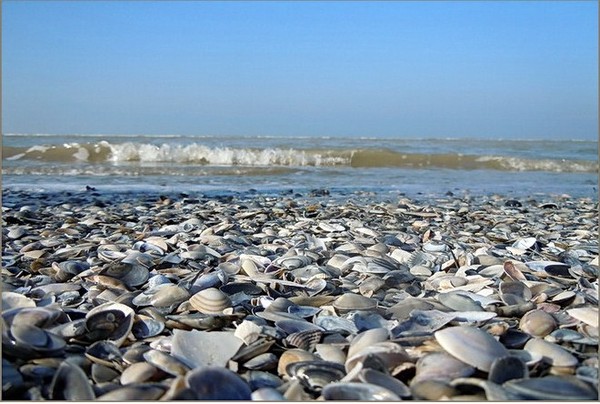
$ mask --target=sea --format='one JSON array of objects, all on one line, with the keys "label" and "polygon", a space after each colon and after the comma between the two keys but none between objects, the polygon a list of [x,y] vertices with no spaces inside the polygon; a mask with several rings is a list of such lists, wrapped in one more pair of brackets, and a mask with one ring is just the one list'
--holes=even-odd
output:
[{"label": "sea", "polygon": [[138,134],[134,135],[70,135],[8,133],[2,136],[2,191],[12,190],[30,192],[75,192],[90,190],[119,193],[136,192],[220,195],[249,193],[345,196],[356,194],[369,194],[383,198],[408,197],[436,197],[445,195],[472,196],[497,194],[515,198],[542,196],[567,196],[598,199],[598,142],[585,140],[545,140],[453,138],[357,137],[329,136],[316,137],[262,136],[199,136]]}]

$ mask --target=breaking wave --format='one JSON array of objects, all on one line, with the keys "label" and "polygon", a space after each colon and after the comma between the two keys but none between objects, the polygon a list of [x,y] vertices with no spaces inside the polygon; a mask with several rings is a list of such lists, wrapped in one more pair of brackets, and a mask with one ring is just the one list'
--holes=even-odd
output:
[{"label": "breaking wave", "polygon": [[85,143],[66,143],[58,145],[36,145],[29,147],[14,147],[4,146],[3,151],[3,159],[8,162],[19,161],[37,161],[41,163],[84,163],[100,165],[140,164],[146,166],[171,164],[213,167],[353,167],[365,167],[432,168],[467,170],[486,169],[490,170],[513,171],[578,172],[589,173],[598,171],[598,161],[559,159],[536,159],[512,156],[463,154],[455,153],[426,154],[422,153],[404,153],[388,149],[378,149],[358,148],[354,149],[284,148],[262,148],[258,147],[246,148],[207,146],[199,143],[183,144],[157,144],[132,142],[112,143],[105,141]]}]

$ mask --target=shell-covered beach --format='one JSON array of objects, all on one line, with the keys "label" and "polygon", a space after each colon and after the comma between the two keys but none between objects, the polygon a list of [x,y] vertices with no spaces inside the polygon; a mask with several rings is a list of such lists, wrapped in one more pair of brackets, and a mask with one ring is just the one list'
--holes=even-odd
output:
[{"label": "shell-covered beach", "polygon": [[217,194],[187,193],[108,193],[90,187],[86,190],[30,193],[4,189],[2,204],[2,398],[10,400],[173,400],[177,399],[308,400],[598,400],[598,199],[561,195],[512,198],[499,195],[448,194],[434,198],[384,197],[358,192],[338,198],[325,189],[302,192]]}]

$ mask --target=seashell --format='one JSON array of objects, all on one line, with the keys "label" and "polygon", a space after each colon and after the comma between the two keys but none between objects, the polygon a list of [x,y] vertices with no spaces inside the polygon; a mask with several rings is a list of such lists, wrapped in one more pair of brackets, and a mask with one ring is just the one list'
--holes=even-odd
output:
[{"label": "seashell", "polygon": [[509,380],[529,377],[529,375],[526,363],[518,356],[510,355],[509,356],[497,358],[492,362],[488,376],[489,381],[500,385]]},{"label": "seashell", "polygon": [[263,293],[263,289],[253,283],[249,282],[231,282],[224,285],[219,288],[222,292],[228,295],[232,295],[238,293],[244,293],[248,295],[255,296],[261,295]]},{"label": "seashell", "polygon": [[3,348],[3,352],[18,355],[20,350],[24,350],[28,356],[39,356],[44,355],[51,356],[60,355],[65,347],[66,343],[63,339],[56,335],[34,325],[18,322],[14,322],[10,327],[8,338],[3,335],[3,347],[5,343],[11,345],[17,350],[14,352]]},{"label": "seashell", "polygon": [[500,283],[499,288],[501,298],[504,303],[508,305],[524,304],[532,299],[532,293],[530,289],[523,283],[518,281],[506,281]]},{"label": "seashell", "polygon": [[494,339],[491,335],[479,329],[469,326],[456,326],[437,331],[434,335],[437,341],[449,354],[462,361],[481,370],[488,372],[493,361],[499,357],[507,356],[508,352],[502,344]]},{"label": "seashell", "polygon": [[102,340],[93,343],[88,347],[86,348],[85,355],[90,361],[110,367],[120,368],[123,362],[123,356],[118,347],[113,342]]},{"label": "seashell", "polygon": [[165,393],[165,388],[157,385],[145,384],[139,384],[141,385],[119,387],[95,398],[100,401],[121,401],[144,400],[148,401],[153,400],[157,400]]},{"label": "seashell", "polygon": [[85,325],[87,331],[84,337],[89,341],[106,340],[112,342],[118,347],[123,343],[131,331],[133,324],[134,311],[128,306],[119,303],[107,302],[94,308],[87,313]]},{"label": "seashell", "polygon": [[551,376],[553,375],[536,378],[528,378],[509,380],[503,386],[505,389],[518,395],[520,400],[596,400],[598,397],[598,391],[593,388],[588,384],[573,376]]},{"label": "seashell", "polygon": [[542,272],[551,275],[562,277],[570,277],[569,268],[570,270],[570,265],[565,264],[561,262],[549,261],[530,261],[525,263],[526,266],[532,270],[538,272]]},{"label": "seashell", "polygon": [[286,256],[276,259],[273,263],[277,265],[282,266],[288,270],[292,270],[298,268],[304,267],[312,263],[312,259],[310,257],[303,255],[297,255],[293,256]]},{"label": "seashell", "polygon": [[10,229],[7,234],[6,234],[9,239],[15,240],[19,239],[25,236],[29,233],[29,229],[28,229],[24,227],[18,226]]},{"label": "seashell", "polygon": [[389,340],[389,331],[384,328],[374,328],[360,333],[355,337],[351,340],[351,344],[348,350],[348,358],[360,352],[364,349],[377,343]]},{"label": "seashell", "polygon": [[52,267],[55,272],[54,276],[56,280],[60,282],[64,282],[85,271],[89,269],[90,265],[84,261],[68,260],[59,263],[55,262],[52,263]]},{"label": "seashell", "polygon": [[327,331],[332,331],[342,332],[354,335],[358,333],[358,329],[352,321],[342,317],[332,316],[320,315],[313,318],[313,323],[318,326]]},{"label": "seashell", "polygon": [[265,308],[266,311],[273,312],[288,312],[289,307],[295,305],[293,302],[288,299],[282,297],[278,297],[278,298],[271,301],[268,304]]},{"label": "seashell", "polygon": [[598,328],[598,324],[599,312],[598,307],[582,307],[578,308],[574,308],[566,310],[568,315],[580,321],[593,327]]},{"label": "seashell", "polygon": [[449,381],[434,379],[425,379],[411,382],[410,389],[413,397],[417,400],[427,400],[436,401],[447,400],[458,394],[458,391],[451,385]]},{"label": "seashell", "polygon": [[462,377],[467,377],[471,375],[475,372],[475,368],[457,359],[445,352],[433,352],[425,355],[418,359],[416,363],[416,374],[410,384],[426,380],[450,380]]},{"label": "seashell", "polygon": [[61,363],[53,377],[49,387],[49,398],[52,400],[66,400],[83,401],[94,400],[96,397],[90,381],[84,371],[78,366],[67,360]]},{"label": "seashell", "polygon": [[156,336],[162,333],[165,327],[164,322],[156,320],[150,317],[138,314],[135,319],[131,330],[134,336],[138,339],[144,339]]},{"label": "seashell", "polygon": [[168,307],[182,303],[190,298],[190,294],[183,288],[177,285],[168,284],[157,289],[152,295],[150,299],[150,305],[157,307]]},{"label": "seashell", "polygon": [[377,301],[373,299],[368,298],[358,294],[352,293],[345,293],[333,301],[333,307],[341,313],[345,313],[354,310],[374,310],[377,306]]},{"label": "seashell", "polygon": [[271,373],[263,371],[256,371],[250,370],[242,376],[248,383],[252,391],[259,389],[272,389],[279,388],[284,382],[277,376]]},{"label": "seashell", "polygon": [[355,368],[359,363],[363,367],[371,367],[380,370],[388,371],[398,366],[403,363],[412,361],[408,353],[399,344],[389,341],[383,341],[365,347],[355,352],[349,353],[345,365],[346,370],[349,372]]},{"label": "seashell", "polygon": [[542,361],[543,357],[541,355],[534,353],[521,349],[509,349],[509,355],[517,357],[521,359],[528,367],[532,367]]},{"label": "seashell", "polygon": [[256,356],[244,363],[243,366],[248,369],[259,370],[268,370],[276,368],[278,363],[278,358],[275,354],[271,353],[264,353]]},{"label": "seashell", "polygon": [[208,314],[219,314],[223,313],[223,310],[231,306],[231,302],[228,296],[216,288],[207,288],[193,295],[189,300],[193,308],[201,313]]},{"label": "seashell", "polygon": [[401,398],[386,388],[370,383],[344,382],[337,382],[335,383],[331,383],[325,386],[322,391],[322,397],[326,400],[341,400],[364,401],[400,401]]},{"label": "seashell", "polygon": [[159,369],[169,374],[175,376],[184,375],[191,369],[184,363],[175,357],[168,354],[160,351],[156,349],[151,349],[143,353],[143,357],[146,362]]},{"label": "seashell", "polygon": [[225,366],[230,359],[238,352],[239,348],[243,345],[243,341],[235,336],[233,332],[223,331],[201,331],[195,330],[187,331],[174,329],[171,350],[171,355],[187,365],[191,368],[202,366]]},{"label": "seashell", "polygon": [[315,329],[316,330],[306,330],[293,333],[289,334],[284,340],[284,343],[288,346],[294,347],[306,350],[310,352],[314,349],[315,345],[319,343],[323,335],[323,331]]},{"label": "seashell", "polygon": [[279,359],[277,370],[278,374],[282,376],[292,376],[286,372],[288,367],[291,363],[305,361],[312,361],[320,359],[313,354],[301,349],[297,349],[289,349],[283,352]]},{"label": "seashell", "polygon": [[151,379],[158,373],[158,369],[152,365],[148,363],[144,362],[136,362],[127,367],[122,373],[120,377],[120,383],[123,385],[144,383]]},{"label": "seashell", "polygon": [[318,361],[303,361],[290,363],[286,368],[286,373],[293,377],[297,378],[304,387],[313,393],[320,393],[324,387],[330,383],[341,380],[345,375],[345,370],[343,365],[334,362]]},{"label": "seashell", "polygon": [[36,307],[35,301],[29,298],[22,294],[9,291],[2,291],[2,310],[5,311],[16,308],[29,308]]},{"label": "seashell", "polygon": [[287,334],[292,334],[300,332],[309,331],[325,331],[320,327],[307,321],[299,319],[283,319],[275,321],[275,326]]},{"label": "seashell", "polygon": [[489,381],[477,378],[472,377],[468,378],[461,378],[453,380],[448,383],[458,392],[450,398],[454,401],[467,400],[500,401],[515,400],[519,398],[514,394],[508,391],[501,386]]},{"label": "seashell", "polygon": [[302,318],[308,318],[313,316],[319,313],[322,309],[318,307],[306,306],[293,305],[288,307],[287,311],[291,314],[295,315]]},{"label": "seashell", "polygon": [[572,355],[567,351],[558,345],[539,338],[532,338],[525,344],[524,349],[533,354],[537,354],[543,356],[543,361],[553,366],[562,367],[572,367],[578,364],[577,358]]},{"label": "seashell", "polygon": [[410,335],[417,333],[432,333],[438,330],[456,318],[456,314],[442,312],[438,310],[429,310],[425,311],[416,309],[412,311],[408,320],[403,321],[391,330],[390,332],[394,338]]},{"label": "seashell", "polygon": [[506,261],[503,265],[503,271],[514,281],[518,281],[522,282],[527,280],[522,271],[518,269],[515,265],[515,264],[510,261]]},{"label": "seashell", "polygon": [[411,392],[408,386],[401,381],[385,373],[375,370],[376,369],[365,368],[360,371],[358,375],[360,381],[384,387],[395,394],[400,397],[411,397]]},{"label": "seashell", "polygon": [[119,376],[119,372],[113,369],[103,365],[95,363],[93,363],[91,367],[91,377],[93,381],[97,384],[106,383],[111,381],[115,379]]},{"label": "seashell", "polygon": [[346,355],[342,349],[336,345],[330,344],[321,343],[315,345],[315,351],[319,356],[322,360],[344,364],[346,360]]},{"label": "seashell", "polygon": [[126,285],[131,288],[139,286],[145,283],[149,277],[149,271],[144,265],[133,265],[122,262],[114,262],[106,266],[99,274],[117,279]]},{"label": "seashell", "polygon": [[446,293],[440,293],[437,297],[440,302],[445,306],[455,311],[482,311],[484,310],[479,302],[475,301],[469,297],[464,295],[457,292],[448,292]]},{"label": "seashell", "polygon": [[186,382],[190,389],[194,391],[197,397],[204,400],[250,400],[252,391],[249,386],[240,376],[228,369],[222,367],[209,366],[194,369],[185,376]]},{"label": "seashell", "polygon": [[305,283],[306,289],[305,289],[309,296],[314,296],[322,292],[327,288],[328,284],[326,280],[321,278],[313,278]]},{"label": "seashell", "polygon": [[263,388],[258,388],[252,391],[251,398],[252,401],[284,401],[285,397],[277,390],[275,388],[265,387],[261,387]]},{"label": "seashell", "polygon": [[549,314],[541,310],[531,310],[523,315],[520,321],[519,328],[523,331],[535,337],[543,337],[551,333],[557,326],[557,325],[553,317]]}]

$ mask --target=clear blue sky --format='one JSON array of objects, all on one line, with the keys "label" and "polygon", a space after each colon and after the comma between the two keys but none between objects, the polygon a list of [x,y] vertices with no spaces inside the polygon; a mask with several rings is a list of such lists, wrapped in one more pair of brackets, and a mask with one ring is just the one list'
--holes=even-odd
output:
[{"label": "clear blue sky", "polygon": [[3,133],[177,134],[236,135],[330,135],[420,137],[472,137],[597,139],[598,111],[598,7],[597,1],[429,2],[270,2],[233,2],[2,1]]}]

